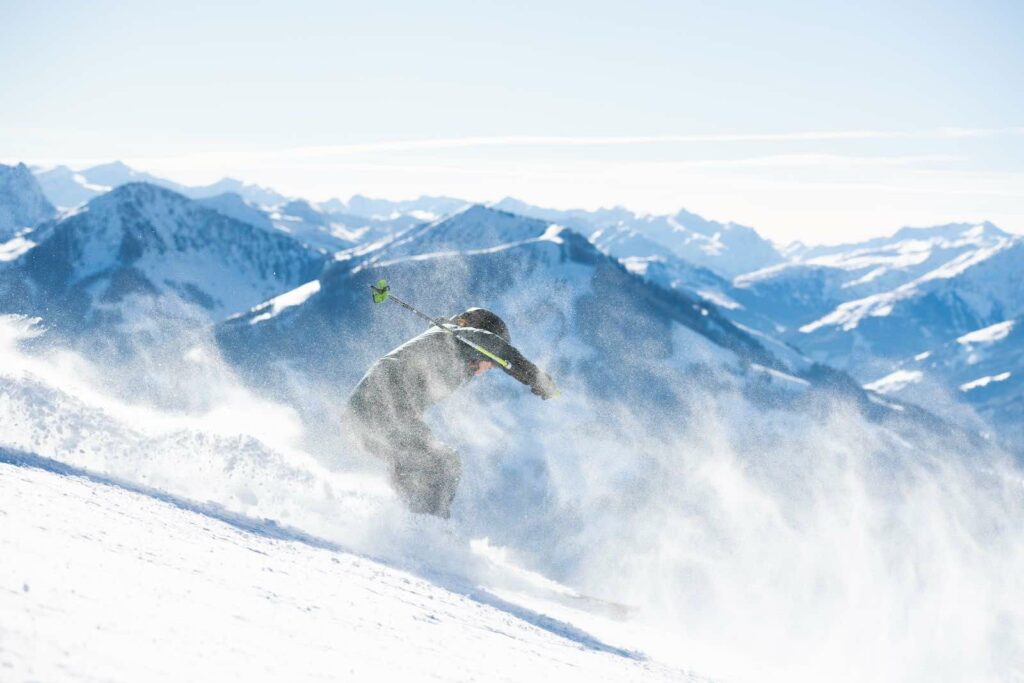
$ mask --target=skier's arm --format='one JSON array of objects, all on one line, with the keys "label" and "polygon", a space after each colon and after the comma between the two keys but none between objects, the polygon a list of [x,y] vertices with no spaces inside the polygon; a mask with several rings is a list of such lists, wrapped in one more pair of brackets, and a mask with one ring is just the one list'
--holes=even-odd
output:
[{"label": "skier's arm", "polygon": [[558,392],[551,377],[526,358],[513,346],[497,335],[483,330],[464,328],[458,331],[460,335],[479,345],[503,359],[509,362],[510,367],[501,367],[506,373],[518,381],[530,387],[533,393],[545,399],[551,398]]}]

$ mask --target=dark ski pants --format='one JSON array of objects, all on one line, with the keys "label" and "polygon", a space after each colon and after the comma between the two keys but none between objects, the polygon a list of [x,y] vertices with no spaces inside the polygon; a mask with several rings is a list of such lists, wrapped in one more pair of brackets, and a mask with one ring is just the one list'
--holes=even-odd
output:
[{"label": "dark ski pants", "polygon": [[461,475],[461,462],[457,453],[435,439],[427,426],[419,420],[411,420],[401,423],[375,424],[378,420],[363,421],[356,428],[358,438],[365,450],[386,462],[389,466],[391,484],[409,509],[414,512],[429,514],[448,519],[450,510]]}]

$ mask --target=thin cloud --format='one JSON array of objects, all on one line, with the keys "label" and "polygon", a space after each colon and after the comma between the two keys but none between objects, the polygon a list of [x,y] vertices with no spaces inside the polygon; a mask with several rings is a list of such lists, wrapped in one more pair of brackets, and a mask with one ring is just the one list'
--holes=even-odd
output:
[{"label": "thin cloud", "polygon": [[686,168],[816,168],[827,167],[832,168],[909,166],[943,164],[965,160],[963,156],[938,154],[893,156],[867,156],[820,154],[782,154],[738,159],[633,162],[625,162],[645,164],[656,166]]},{"label": "thin cloud", "polygon": [[388,141],[335,145],[305,146],[280,151],[276,154],[295,157],[348,155],[375,152],[434,150],[491,147],[580,147],[635,146],[667,144],[779,142],[891,139],[946,139],[993,136],[1003,134],[1021,134],[1022,128],[955,128],[947,127],[917,131],[889,131],[867,130],[835,131],[810,131],[790,133],[633,136],[486,136]]}]

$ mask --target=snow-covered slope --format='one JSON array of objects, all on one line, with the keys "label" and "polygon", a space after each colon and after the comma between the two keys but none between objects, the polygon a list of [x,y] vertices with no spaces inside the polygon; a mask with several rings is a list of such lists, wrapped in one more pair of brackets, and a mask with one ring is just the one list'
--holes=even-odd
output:
[{"label": "snow-covered slope", "polygon": [[800,327],[797,345],[823,361],[861,373],[877,371],[879,365],[874,361],[897,360],[937,348],[969,332],[1024,314],[1024,275],[1020,268],[1024,252],[1024,239],[1006,237],[989,246],[966,251],[955,258],[894,289],[843,303],[830,313]]},{"label": "snow-covered slope", "polygon": [[[462,252],[490,248],[539,238],[551,229],[551,225],[546,222],[523,217],[473,204],[446,218],[418,226],[400,233],[383,246],[371,245],[369,260],[394,259],[398,257]],[[552,233],[558,232],[557,226]]]},{"label": "snow-covered slope", "polygon": [[229,678],[249,680],[452,680],[533,681],[543,678],[571,681],[680,681],[697,679],[650,661],[638,653],[607,643],[575,626],[509,602],[470,584],[446,585],[347,551],[332,543],[139,487],[121,488],[105,478],[38,458],[19,459],[0,449],[0,555],[6,559],[0,566],[0,654],[5,680],[199,681]]},{"label": "snow-covered slope", "polygon": [[480,537],[471,542],[459,527],[405,512],[374,467],[326,467],[295,447],[294,416],[287,406],[260,401],[237,386],[209,349],[167,359],[162,372],[173,376],[192,364],[204,379],[189,388],[200,400],[188,409],[161,410],[136,395],[120,397],[110,392],[110,378],[123,372],[54,348],[30,354],[18,345],[41,331],[31,320],[0,316],[0,472],[0,614],[0,661],[7,680],[97,677],[106,680],[168,680],[220,678],[223,671],[260,680],[311,680],[364,673],[371,678],[403,672],[407,679],[479,677],[517,682],[548,674],[571,680],[689,680],[642,652],[650,645],[680,660],[654,628],[625,621],[627,609],[588,597],[514,565],[509,552]]},{"label": "snow-covered slope", "polygon": [[49,323],[75,328],[119,321],[124,311],[122,304],[132,296],[159,297],[169,294],[204,310],[213,321],[304,282],[319,272],[324,256],[283,235],[266,231],[222,215],[169,190],[140,182],[120,187],[83,207],[37,229],[29,236],[36,244],[3,271],[0,289],[4,310],[42,314]]},{"label": "snow-covered slope", "polygon": [[1024,445],[1024,317],[1017,317],[974,330],[931,350],[922,352],[902,362],[890,373],[867,385],[882,393],[926,405],[932,404],[936,399],[934,392],[935,384],[945,390],[946,398],[951,397],[970,406],[994,429],[994,433],[1010,442]]},{"label": "snow-covered slope", "polygon": [[31,172],[24,164],[9,167],[0,163],[0,260],[4,260],[4,244],[21,232],[53,217],[56,211],[46,198]]},{"label": "snow-covered slope", "polygon": [[[541,309],[512,328],[515,343],[557,373],[564,395],[546,403],[494,376],[475,383],[429,418],[438,435],[462,453],[464,472],[450,522],[422,519],[402,511],[378,462],[340,448],[315,459],[299,445],[308,442],[291,406],[245,392],[209,345],[161,356],[147,382],[166,382],[195,405],[161,411],[136,394],[111,395],[112,380],[124,371],[44,345],[31,353],[10,343],[32,326],[0,319],[1,516],[0,661],[46,679],[51,661],[103,678],[169,675],[230,671],[274,678],[311,679],[346,658],[356,675],[388,653],[411,678],[460,676],[446,668],[466,652],[492,653],[465,666],[488,665],[479,677],[630,678],[655,681],[667,664],[720,680],[851,681],[1001,680],[1013,673],[1024,624],[1021,475],[1010,462],[959,438],[864,420],[860,411],[826,392],[804,411],[754,403],[751,389],[714,368],[736,363],[737,356],[687,325],[670,326],[678,360],[655,356],[652,363],[670,380],[676,360],[706,371],[677,389],[689,396],[689,408],[662,412],[630,390],[629,375],[609,371],[603,399],[573,377],[591,365],[625,363],[638,370],[650,344],[648,301],[611,322],[640,328],[630,347],[601,338],[604,355],[578,349],[574,323],[604,335],[615,329],[580,320],[560,328]],[[294,327],[290,337],[296,348],[322,345],[331,331],[361,336],[349,349],[387,350],[386,324],[361,329]],[[572,295],[534,263],[552,301],[561,307]],[[565,585],[636,609],[604,610],[564,589]],[[804,381],[768,367],[749,371],[807,392]],[[286,313],[315,302],[315,296],[251,327],[301,319]],[[551,250],[551,263],[570,270],[587,265]],[[184,655],[169,662],[151,641],[179,646]],[[294,387],[307,395],[321,388],[293,374]],[[329,419],[336,422],[346,387],[340,386]],[[361,311],[338,308],[333,315],[359,317]],[[494,301],[516,309],[512,293]],[[112,478],[130,492],[107,490]],[[648,393],[663,389],[643,376]]]}]

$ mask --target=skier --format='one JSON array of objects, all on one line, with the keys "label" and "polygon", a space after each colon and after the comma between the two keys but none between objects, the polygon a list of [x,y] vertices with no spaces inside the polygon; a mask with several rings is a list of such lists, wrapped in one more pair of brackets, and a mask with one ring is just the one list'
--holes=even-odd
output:
[{"label": "skier", "polygon": [[497,364],[490,359],[505,360],[501,364],[506,373],[529,387],[533,393],[546,400],[558,394],[553,380],[511,346],[508,328],[499,316],[483,308],[472,308],[451,318],[435,320],[431,328],[393,350],[373,364],[357,385],[349,399],[347,424],[358,444],[388,464],[393,487],[412,511],[448,518],[461,473],[461,463],[457,452],[437,441],[422,419],[429,406],[447,397],[472,379],[483,375]]}]

